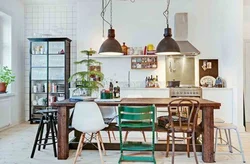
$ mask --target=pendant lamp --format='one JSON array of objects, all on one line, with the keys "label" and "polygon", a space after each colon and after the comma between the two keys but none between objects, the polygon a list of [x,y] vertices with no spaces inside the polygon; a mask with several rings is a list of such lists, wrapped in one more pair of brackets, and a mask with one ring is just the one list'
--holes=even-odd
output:
[{"label": "pendant lamp", "polygon": [[[101,13],[101,16],[103,20],[104,21],[110,25],[110,29],[108,31],[108,37],[102,44],[99,50],[99,54],[104,55],[123,55],[121,46],[119,42],[115,39],[115,31],[112,27],[112,0],[110,0],[106,3],[108,4],[105,4]],[[104,18],[106,9],[107,8],[110,3],[110,22],[109,22]]]},{"label": "pendant lamp", "polygon": [[163,14],[166,18],[167,28],[164,29],[164,37],[159,43],[157,46],[156,50],[156,54],[159,55],[177,55],[181,54],[180,51],[180,49],[177,43],[172,37],[172,31],[170,27],[169,29],[169,24],[168,20],[169,14],[169,10],[170,0],[168,0],[167,3],[167,8],[163,13]]}]

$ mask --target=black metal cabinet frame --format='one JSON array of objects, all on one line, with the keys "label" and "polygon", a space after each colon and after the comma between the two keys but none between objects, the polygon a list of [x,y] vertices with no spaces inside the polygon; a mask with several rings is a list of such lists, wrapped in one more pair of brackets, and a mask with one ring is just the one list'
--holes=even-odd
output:
[{"label": "black metal cabinet frame", "polygon": [[[30,59],[29,82],[29,119],[30,123],[35,123],[39,121],[41,116],[35,112],[38,111],[36,110],[43,109],[50,106],[49,104],[51,100],[50,99],[52,96],[53,100],[51,101],[58,101],[59,94],[64,96],[65,99],[69,98],[69,89],[70,85],[68,82],[68,80],[70,76],[70,67],[71,39],[67,38],[27,38],[30,42],[29,55],[30,53]],[[63,66],[53,66],[49,65],[50,63],[50,58],[60,55],[64,55],[64,62]],[[50,69],[62,69],[64,70],[64,74],[63,79],[50,79]],[[39,67],[33,65],[32,59],[36,57],[33,56],[37,56],[40,55],[46,57],[46,66],[43,66]],[[32,71],[34,71],[34,69],[41,69],[45,70],[46,68],[46,74],[47,74],[45,79],[33,79],[32,75]],[[57,53],[51,53],[50,48],[51,50],[50,43],[54,44],[55,43],[60,43],[65,45],[62,48],[63,52],[59,52],[60,50],[59,48]],[[34,92],[34,86],[39,83],[40,85],[41,83],[46,84],[46,90],[43,86],[44,90],[45,91],[39,92]],[[37,54],[34,50],[34,44],[38,45],[41,43],[41,47],[43,46],[42,45],[46,45],[46,50],[45,48],[43,52]],[[34,101],[36,102],[35,98],[33,97],[37,97],[40,95],[41,98],[44,98],[44,104],[42,105],[36,104],[38,105],[34,105]],[[51,89],[53,83],[51,82],[57,82],[55,87],[54,85],[53,88],[57,88],[56,92],[52,92],[53,89]],[[59,92],[58,86],[64,87],[63,91]]]}]

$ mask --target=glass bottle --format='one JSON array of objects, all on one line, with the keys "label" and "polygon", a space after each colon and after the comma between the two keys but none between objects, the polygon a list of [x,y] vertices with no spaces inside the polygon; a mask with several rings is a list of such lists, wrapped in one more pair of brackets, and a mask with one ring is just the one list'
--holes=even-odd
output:
[{"label": "glass bottle", "polygon": [[122,49],[122,51],[124,55],[128,55],[128,48],[125,44],[125,42],[123,42]]},{"label": "glass bottle", "polygon": [[115,98],[120,98],[120,88],[118,84],[118,81],[116,81],[115,88]]}]

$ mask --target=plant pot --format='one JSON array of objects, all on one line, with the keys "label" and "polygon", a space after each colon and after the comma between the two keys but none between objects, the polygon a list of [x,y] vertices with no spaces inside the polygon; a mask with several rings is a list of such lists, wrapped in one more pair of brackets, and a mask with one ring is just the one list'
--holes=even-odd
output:
[{"label": "plant pot", "polygon": [[0,82],[0,93],[3,92],[1,93],[5,93],[7,88],[6,83],[4,83]]}]

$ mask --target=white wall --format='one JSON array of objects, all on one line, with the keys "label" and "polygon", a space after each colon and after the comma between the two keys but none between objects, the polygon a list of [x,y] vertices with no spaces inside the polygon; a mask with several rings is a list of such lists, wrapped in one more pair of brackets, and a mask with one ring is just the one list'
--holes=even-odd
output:
[{"label": "white wall", "polygon": [[244,29],[243,27],[244,35],[244,39],[250,39],[250,29],[249,31],[250,27],[250,0],[244,0],[244,7],[243,12],[244,16],[243,14],[244,22],[244,27],[243,25]]},{"label": "white wall", "polygon": [[[201,53],[199,58],[208,59],[219,59],[219,75],[226,80],[227,86],[235,88],[234,91],[235,100],[234,104],[235,108],[234,118],[233,122],[239,126],[243,125],[242,121],[243,69],[243,12],[243,0],[202,0],[176,0],[171,2],[169,22],[174,31],[174,14],[178,12],[187,12],[189,15],[189,40],[193,45],[199,49]],[[150,0],[137,0],[134,4],[129,1],[113,1],[113,26],[116,31],[116,38],[120,43],[125,42],[129,46],[142,47],[152,42],[156,46],[162,37],[165,26],[165,20],[162,13],[166,7],[166,0],[160,0],[156,1]],[[93,48],[98,51],[102,41],[102,21],[100,15],[101,9],[101,5],[100,1],[83,0],[78,2],[78,16],[77,39],[78,51],[85,49]],[[123,58],[117,59],[100,59],[103,64],[104,70],[104,74],[108,76],[112,75],[121,76],[125,79],[130,68],[130,61]],[[158,74],[160,79],[165,79],[164,67],[153,71],[133,71],[132,79],[136,81],[144,80],[145,75]],[[110,65],[109,70],[105,68],[108,63]],[[78,54],[78,59],[81,59],[81,54]],[[104,34],[107,35],[107,27]],[[107,11],[107,16],[110,16]]]},{"label": "white wall", "polygon": [[12,124],[16,124],[24,120],[24,66],[24,53],[23,49],[24,27],[24,6],[20,0],[14,0],[8,1],[4,0],[0,0],[0,11],[5,13],[10,16],[11,16],[11,21],[12,27],[11,31],[12,33],[11,44],[12,50],[11,48],[12,55],[11,66],[16,78],[15,82],[12,85],[12,91],[15,95],[12,100],[11,115],[11,122]]}]

